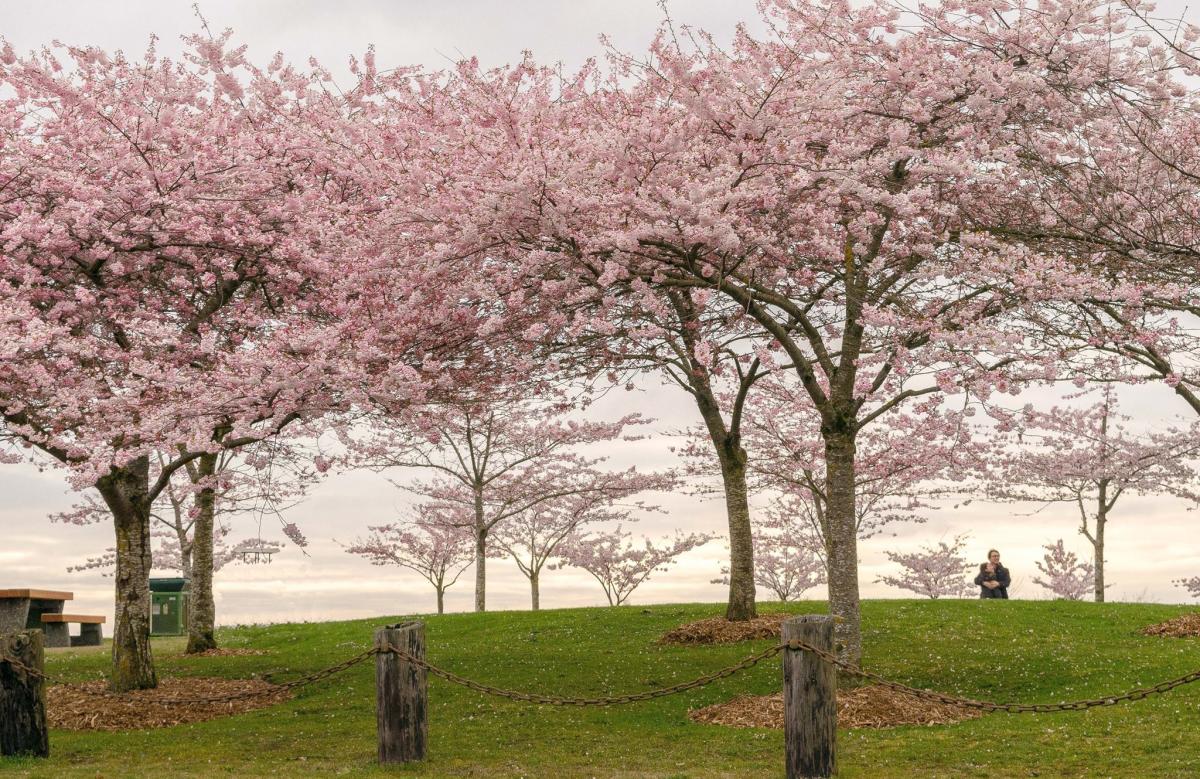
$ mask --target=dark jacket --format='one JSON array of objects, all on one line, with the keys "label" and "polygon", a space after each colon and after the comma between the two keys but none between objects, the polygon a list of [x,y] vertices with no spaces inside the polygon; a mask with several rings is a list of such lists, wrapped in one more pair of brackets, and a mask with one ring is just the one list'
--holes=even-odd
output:
[{"label": "dark jacket", "polygon": [[[1008,599],[1007,587],[1012,583],[1009,571],[1002,564],[997,564],[995,572],[990,574],[986,572],[986,564],[981,564],[979,574],[974,578],[974,583],[980,586],[980,598]],[[983,586],[985,581],[997,581],[1000,586],[993,589]]]}]

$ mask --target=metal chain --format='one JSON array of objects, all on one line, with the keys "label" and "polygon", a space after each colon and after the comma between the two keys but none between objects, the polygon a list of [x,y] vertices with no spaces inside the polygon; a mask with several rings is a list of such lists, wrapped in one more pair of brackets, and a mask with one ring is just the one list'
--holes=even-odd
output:
[{"label": "metal chain", "polygon": [[737,663],[712,673],[701,676],[686,682],[655,690],[616,696],[593,698],[574,698],[516,691],[479,683],[438,667],[391,644],[387,643],[376,648],[377,652],[394,654],[421,668],[451,683],[486,694],[517,701],[560,706],[602,706],[619,705],[665,697],[688,690],[702,687],[750,668],[764,660],[777,655],[785,649],[785,645],[776,645],[748,657]]},{"label": "metal chain", "polygon": [[850,674],[867,679],[882,686],[922,699],[963,708],[992,712],[1023,713],[1045,713],[1065,711],[1080,711],[1098,707],[1115,705],[1124,702],[1143,699],[1151,695],[1163,693],[1184,685],[1200,680],[1200,669],[1171,680],[1165,681],[1151,687],[1134,689],[1118,695],[1100,698],[1057,703],[1020,704],[1014,703],[999,703],[949,695],[914,687],[887,679],[841,659],[832,653],[817,648],[805,642],[793,639],[783,645],[786,649],[808,651]]},{"label": "metal chain", "polygon": [[[232,693],[216,696],[190,698],[176,697],[151,699],[148,703],[167,705],[213,704],[223,703],[252,698],[272,696],[317,682],[356,665],[377,654],[377,648],[370,648],[334,665],[291,681],[264,689]],[[6,655],[0,655],[0,662],[8,663],[20,670],[51,684],[63,686],[87,695],[104,698],[128,700],[128,693],[122,693],[105,690],[92,689],[48,675]]]},{"label": "metal chain", "polygon": [[[1200,680],[1200,670],[1148,687],[1134,689],[1115,696],[1058,703],[1040,703],[1034,704],[1000,703],[948,695],[896,682],[866,670],[802,641],[793,639],[773,646],[717,671],[665,688],[626,695],[591,698],[575,698],[523,692],[496,687],[471,680],[435,665],[389,643],[365,650],[337,664],[269,689],[198,698],[156,698],[153,703],[168,705],[223,703],[242,699],[271,696],[317,682],[356,665],[377,654],[386,653],[394,654],[446,681],[481,693],[516,701],[559,706],[612,706],[655,699],[702,687],[750,668],[786,650],[808,651],[846,672],[893,690],[925,700],[964,708],[992,712],[1025,713],[1044,713],[1082,710],[1144,699]],[[98,697],[125,699],[128,695],[104,690],[93,690],[50,676],[11,657],[0,655],[0,661],[49,683],[61,685]]]}]

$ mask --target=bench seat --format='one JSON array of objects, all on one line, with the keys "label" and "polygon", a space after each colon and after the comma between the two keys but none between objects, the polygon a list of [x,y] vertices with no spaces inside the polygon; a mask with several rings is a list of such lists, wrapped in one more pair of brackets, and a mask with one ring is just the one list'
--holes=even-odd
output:
[{"label": "bench seat", "polygon": [[41,621],[44,623],[73,623],[96,624],[103,624],[107,621],[105,616],[93,615],[57,614],[46,613],[41,615]]},{"label": "bench seat", "polygon": [[[106,617],[101,615],[89,615],[45,613],[41,615],[47,647],[100,646],[102,638],[102,626],[106,621]],[[78,636],[70,636],[69,623],[80,623],[80,632]]]}]

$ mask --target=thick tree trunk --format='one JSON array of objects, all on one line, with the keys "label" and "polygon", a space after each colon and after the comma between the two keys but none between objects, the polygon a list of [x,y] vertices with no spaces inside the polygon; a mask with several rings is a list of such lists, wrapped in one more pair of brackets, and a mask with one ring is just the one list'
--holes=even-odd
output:
[{"label": "thick tree trunk", "polygon": [[151,556],[149,482],[149,460],[144,456],[121,468],[114,468],[95,484],[114,517],[116,549],[115,598],[115,618],[112,655],[113,670],[110,686],[116,692],[157,687],[149,638],[150,628],[150,604],[149,577],[151,569]]},{"label": "thick tree trunk", "polygon": [[726,618],[732,621],[743,621],[757,617],[752,533],[746,474],[747,452],[741,447],[738,437],[728,432],[715,400],[707,384],[697,380],[695,387],[695,399],[720,463],[729,531],[730,556],[729,587]]},{"label": "thick tree trunk", "polygon": [[750,620],[756,617],[756,588],[754,580],[754,555],[746,473],[746,452],[737,446],[737,451],[731,452],[721,460],[729,533],[730,555],[729,589],[726,618],[732,621]]},{"label": "thick tree trunk", "polygon": [[[187,653],[197,653],[216,648],[215,633],[215,601],[213,592],[215,492],[210,484],[200,490],[195,497],[197,512],[193,526],[191,577],[189,588],[188,633]],[[201,479],[207,480],[215,475],[218,457],[214,454],[206,454],[197,459],[196,475]]]},{"label": "thick tree trunk", "polygon": [[835,634],[841,647],[839,656],[850,663],[859,664],[861,659],[861,629],[855,501],[855,442],[851,433],[837,431],[827,432],[823,429],[825,435],[827,514],[828,533],[827,540],[828,584],[831,614],[843,619],[836,627]]},{"label": "thick tree trunk", "polygon": [[539,583],[539,574],[535,572],[529,576],[529,580],[531,588],[531,609],[537,612],[540,608]]},{"label": "thick tree trunk", "polygon": [[444,614],[444,588],[437,588],[436,592],[437,594],[437,612],[439,615]]}]

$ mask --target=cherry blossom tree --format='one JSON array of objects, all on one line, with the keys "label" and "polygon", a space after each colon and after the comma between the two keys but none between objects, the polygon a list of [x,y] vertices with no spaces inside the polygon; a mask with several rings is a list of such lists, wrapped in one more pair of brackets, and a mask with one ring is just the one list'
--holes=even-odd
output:
[{"label": "cherry blossom tree", "polygon": [[[799,519],[792,511],[769,511],[758,523],[753,536],[755,565],[754,569],[755,583],[773,593],[779,601],[786,602],[798,599],[806,591],[825,582],[826,566],[823,543],[807,523]],[[720,577],[714,583],[727,583],[728,569],[723,566]]]},{"label": "cherry blossom tree", "polygon": [[581,568],[593,576],[602,587],[610,606],[618,606],[624,603],[634,591],[655,572],[664,572],[683,554],[712,540],[715,536],[704,534],[679,534],[656,545],[647,537],[641,545],[630,542],[631,534],[623,531],[619,525],[614,531],[578,534],[568,537],[559,548],[560,564]]},{"label": "cherry blossom tree", "polygon": [[[23,57],[0,41],[0,188],[5,193],[0,215],[0,434],[22,454],[65,467],[75,488],[95,487],[112,516],[117,540],[112,687],[117,690],[156,686],[149,636],[150,513],[175,472],[193,466],[201,483],[213,477],[219,453],[255,444],[298,422],[362,400],[375,386],[406,402],[419,401],[426,387],[453,383],[443,366],[467,340],[457,328],[479,318],[447,279],[439,282],[427,263],[403,253],[427,238],[418,227],[399,232],[376,221],[380,191],[357,158],[345,101],[320,73],[298,73],[279,58],[259,68],[224,36],[191,35],[183,60],[165,60],[151,44],[140,61],[92,48],[51,47]],[[172,453],[152,481],[152,452]],[[202,514],[213,493],[203,486],[197,496]]]},{"label": "cherry blossom tree", "polygon": [[1198,475],[1190,460],[1200,449],[1198,431],[1172,428],[1140,433],[1130,428],[1130,418],[1120,413],[1113,385],[1104,385],[1099,402],[1087,408],[1056,407],[1044,412],[1028,407],[1018,417],[1020,449],[1014,456],[994,460],[989,474],[990,492],[995,497],[1043,504],[1066,503],[1074,505],[1079,515],[1079,531],[1093,547],[1094,599],[1102,603],[1105,589],[1105,533],[1118,501],[1125,493],[1173,495],[1194,502],[1200,499],[1196,487]]},{"label": "cherry blossom tree", "polygon": [[[718,474],[721,494],[725,503],[730,554],[729,573],[724,582],[729,588],[726,619],[743,620],[756,617],[753,545],[747,479],[747,454],[743,445],[742,422],[751,389],[766,373],[757,357],[744,351],[740,343],[744,338],[737,323],[745,320],[738,306],[720,306],[706,296],[687,289],[655,290],[634,279],[602,279],[583,275],[580,280],[596,293],[576,302],[570,313],[575,321],[589,323],[584,332],[571,332],[549,346],[557,363],[573,365],[576,371],[601,366],[610,368],[614,380],[624,372],[660,375],[667,385],[688,393],[703,422],[692,442],[699,451],[696,473],[706,484]],[[545,325],[536,325],[534,333],[544,332]]]},{"label": "cherry blossom tree", "polygon": [[434,472],[434,479],[405,481],[401,486],[442,511],[443,518],[466,522],[475,541],[475,610],[486,610],[486,568],[490,536],[499,525],[552,502],[570,498],[619,500],[638,490],[655,488],[662,483],[659,476],[639,473],[635,468],[613,473],[597,467],[606,458],[585,456],[579,447],[619,440],[626,430],[649,423],[636,414],[611,422],[577,421],[566,418],[564,405],[502,399],[467,401],[423,408],[406,414],[376,416],[371,432],[350,442],[359,460],[376,468],[404,468]]},{"label": "cherry blossom tree", "polygon": [[[569,536],[583,532],[580,528],[599,523],[617,523],[631,521],[631,509],[620,506],[616,503],[640,492],[669,489],[674,483],[673,477],[666,475],[656,477],[639,474],[617,475],[627,481],[624,490],[614,481],[606,490],[568,495],[544,502],[496,526],[493,538],[497,555],[507,553],[530,583],[532,611],[540,608],[540,578],[543,570]],[[635,507],[645,511],[649,507],[639,504]]]},{"label": "cherry blossom tree", "polygon": [[888,585],[912,591],[931,599],[943,597],[961,597],[969,592],[967,573],[971,567],[962,552],[967,542],[966,536],[958,535],[951,544],[940,540],[936,546],[923,546],[919,551],[907,553],[885,552],[889,560],[902,568],[899,576],[881,576],[878,581]]},{"label": "cherry blossom tree", "polygon": [[1042,561],[1038,561],[1034,564],[1043,576],[1034,578],[1034,583],[1048,589],[1059,599],[1072,600],[1080,600],[1089,593],[1094,592],[1095,584],[1095,572],[1092,564],[1079,560],[1074,552],[1065,550],[1062,538],[1053,544],[1048,544],[1043,547],[1046,551]]},{"label": "cherry blossom tree", "polygon": [[[460,237],[460,252],[485,250],[511,276],[495,278],[487,293],[508,312],[543,307],[542,327],[571,334],[610,329],[605,311],[620,311],[623,289],[691,290],[698,305],[741,308],[739,327],[767,334],[757,345],[749,333],[741,351],[776,350],[820,417],[829,521],[830,597],[846,659],[857,661],[861,653],[855,500],[856,444],[861,431],[918,397],[957,392],[1015,391],[1023,378],[1053,375],[1062,352],[1028,336],[1030,311],[1050,300],[1078,300],[1104,285],[1030,242],[1007,240],[991,225],[977,231],[971,218],[1012,196],[1012,170],[1019,167],[1052,191],[1054,182],[1020,159],[1029,138],[1069,134],[1117,89],[1131,98],[1158,94],[1168,66],[1143,56],[1123,27],[1131,16],[1122,5],[1063,0],[1032,9],[1017,1],[981,9],[952,1],[924,7],[909,16],[885,3],[764,4],[772,37],[759,41],[743,30],[727,48],[700,33],[682,36],[666,28],[642,59],[613,52],[608,74],[590,66],[575,78],[525,60],[514,68],[483,72],[469,62],[432,90],[422,106],[438,119],[437,147],[424,155],[427,167],[456,172],[431,183],[438,195],[403,210]],[[591,296],[597,302],[583,319],[555,307]],[[1065,22],[1044,25],[1047,13]]]},{"label": "cherry blossom tree", "polygon": [[1200,577],[1193,577],[1189,579],[1181,579],[1176,582],[1178,586],[1182,587],[1193,597],[1200,598]]},{"label": "cherry blossom tree", "polygon": [[447,518],[439,508],[424,506],[416,509],[417,519],[404,523],[395,523],[367,528],[371,533],[368,537],[356,540],[346,551],[366,558],[374,565],[395,565],[416,572],[432,585],[436,593],[437,613],[444,614],[444,596],[447,589],[455,584],[461,575],[473,562],[475,553],[473,539],[467,528],[469,523]]}]

